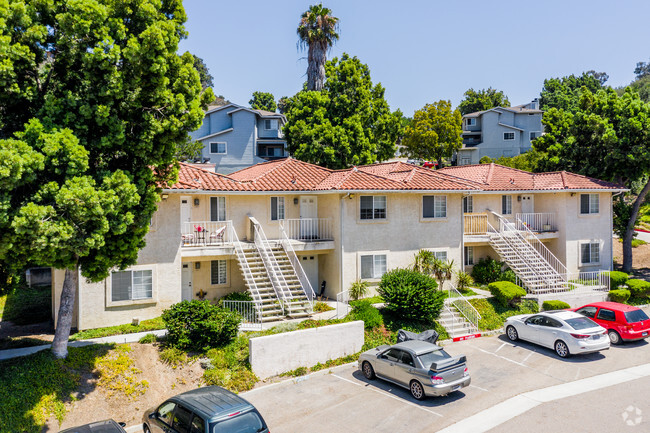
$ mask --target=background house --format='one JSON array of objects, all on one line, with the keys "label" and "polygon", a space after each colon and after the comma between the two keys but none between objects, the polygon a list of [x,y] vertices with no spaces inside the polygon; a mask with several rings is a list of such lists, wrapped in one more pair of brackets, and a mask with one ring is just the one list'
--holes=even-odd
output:
[{"label": "background house", "polygon": [[189,135],[194,139],[203,143],[202,155],[202,162],[207,162],[215,165],[215,171],[220,173],[227,174],[261,162],[286,157],[286,142],[282,134],[282,128],[286,121],[285,115],[261,110],[256,110],[234,104],[228,104],[223,106],[210,107],[206,113],[203,123],[200,128]]},{"label": "background house", "polygon": [[509,157],[518,155],[531,149],[533,140],[541,135],[543,130],[542,123],[542,112],[539,108],[539,103],[537,99],[529,103],[513,107],[497,107],[489,110],[471,113],[464,115],[462,121],[463,131],[462,135],[463,141],[463,147],[456,153],[457,165],[477,164],[484,155],[494,159],[504,156]]}]

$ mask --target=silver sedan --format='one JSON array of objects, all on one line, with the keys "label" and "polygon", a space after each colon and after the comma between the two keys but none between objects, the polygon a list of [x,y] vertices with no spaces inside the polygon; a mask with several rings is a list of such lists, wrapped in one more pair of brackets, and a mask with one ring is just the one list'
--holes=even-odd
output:
[{"label": "silver sedan", "polygon": [[358,362],[359,368],[367,379],[378,377],[410,390],[413,397],[420,400],[428,396],[442,396],[465,387],[469,385],[471,380],[466,364],[466,359],[464,355],[453,357],[439,346],[425,341],[411,340],[399,343],[392,346],[384,345],[367,351],[360,355]]},{"label": "silver sedan", "polygon": [[555,350],[558,356],[565,358],[573,354],[588,353],[609,349],[610,343],[606,329],[600,326],[592,320],[572,311],[558,310],[529,315],[512,316],[507,319],[505,325],[506,334],[511,341],[521,339],[547,347]]}]

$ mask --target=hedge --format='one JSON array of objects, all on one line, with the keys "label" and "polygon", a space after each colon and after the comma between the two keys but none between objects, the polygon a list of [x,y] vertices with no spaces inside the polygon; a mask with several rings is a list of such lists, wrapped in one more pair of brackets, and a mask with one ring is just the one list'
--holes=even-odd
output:
[{"label": "hedge", "polygon": [[626,283],[630,292],[632,297],[642,297],[647,296],[650,292],[650,282],[644,280],[636,279],[629,279]]},{"label": "hedge", "polygon": [[616,289],[621,285],[625,284],[629,277],[629,275],[623,272],[617,271],[612,271],[610,272],[603,272],[603,274],[609,274],[610,278],[610,289]]},{"label": "hedge", "polygon": [[610,290],[609,295],[610,300],[614,302],[624,303],[629,299],[631,294],[629,290],[625,289],[617,289],[613,290]]},{"label": "hedge", "polygon": [[569,309],[570,307],[571,306],[567,303],[563,301],[557,300],[549,300],[543,302],[542,307],[544,311],[556,310]]},{"label": "hedge", "polygon": [[501,281],[492,283],[487,286],[491,293],[502,306],[514,306],[521,301],[521,297],[526,296],[526,291],[516,284],[506,281]]},{"label": "hedge", "polygon": [[444,292],[437,290],[437,283],[434,278],[409,269],[395,269],[384,274],[378,287],[378,292],[384,300],[386,309],[403,319],[419,321],[427,321],[437,317],[443,307],[445,294]]}]

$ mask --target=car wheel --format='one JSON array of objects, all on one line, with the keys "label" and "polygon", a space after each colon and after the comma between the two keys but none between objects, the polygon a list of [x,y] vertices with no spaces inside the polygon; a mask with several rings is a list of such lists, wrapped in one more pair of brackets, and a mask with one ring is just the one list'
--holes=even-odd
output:
[{"label": "car wheel", "polygon": [[562,358],[567,358],[570,354],[568,347],[564,341],[558,340],[555,344],[555,349],[556,353]]},{"label": "car wheel", "polygon": [[517,330],[514,328],[515,327],[511,325],[507,327],[506,331],[507,337],[512,341],[514,341],[518,340],[518,335]]},{"label": "car wheel", "polygon": [[149,428],[145,423],[143,426],[143,432],[146,433],[151,433],[151,432]]},{"label": "car wheel", "polygon": [[363,374],[367,379],[371,380],[375,378],[375,374],[374,370],[372,366],[369,362],[365,361],[364,361],[362,365],[362,370]]},{"label": "car wheel", "polygon": [[418,400],[423,400],[425,397],[424,389],[420,382],[413,380],[410,384],[410,390],[413,397]]},{"label": "car wheel", "polygon": [[621,344],[622,340],[620,336],[617,332],[613,330],[609,330],[608,333],[609,338],[612,345],[616,345]]}]

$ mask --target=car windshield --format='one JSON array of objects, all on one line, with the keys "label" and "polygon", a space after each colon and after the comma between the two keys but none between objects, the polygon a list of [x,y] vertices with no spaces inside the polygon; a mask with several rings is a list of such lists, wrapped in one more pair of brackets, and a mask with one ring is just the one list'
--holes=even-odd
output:
[{"label": "car windshield", "polygon": [[566,319],[567,324],[576,330],[591,328],[600,326],[592,320],[586,317],[578,317],[576,318]]},{"label": "car windshield", "polygon": [[624,313],[627,323],[635,323],[640,322],[646,320],[650,319],[649,318],[645,312],[639,309],[637,310],[629,311]]},{"label": "car windshield", "polygon": [[428,368],[432,363],[441,361],[443,359],[450,358],[450,355],[442,349],[439,349],[434,351],[425,353],[418,355],[418,359],[419,359],[423,366]]},{"label": "car windshield", "polygon": [[256,433],[264,430],[266,427],[263,420],[257,412],[253,410],[216,423],[211,430],[214,433]]}]

